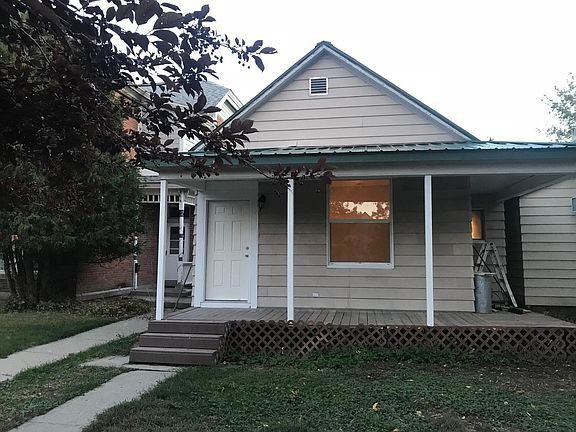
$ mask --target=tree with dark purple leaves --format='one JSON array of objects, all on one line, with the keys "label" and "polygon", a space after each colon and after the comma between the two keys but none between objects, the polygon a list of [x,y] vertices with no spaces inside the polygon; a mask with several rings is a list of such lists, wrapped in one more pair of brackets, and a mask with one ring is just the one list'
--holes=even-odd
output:
[{"label": "tree with dark purple leaves", "polygon": [[[264,70],[263,57],[277,52],[259,40],[252,42],[218,33],[211,25],[215,21],[206,5],[193,12],[184,12],[176,5],[155,0],[0,0],[0,244],[11,291],[16,300],[26,306],[35,305],[38,301],[74,296],[76,287],[76,276],[80,262],[112,260],[132,252],[132,236],[139,231],[138,208],[138,168],[146,164],[168,162],[182,165],[193,178],[215,175],[225,164],[253,165],[244,144],[256,130],[249,119],[237,119],[222,127],[215,128],[212,114],[219,108],[207,106],[201,83],[209,78],[217,80],[216,67],[224,61],[236,61],[245,66],[255,65]],[[316,168],[282,167],[261,173],[277,180],[329,177],[330,173],[321,164]],[[174,134],[202,144],[213,157],[208,159],[178,153],[166,137]],[[184,106],[170,103],[175,94],[183,91],[188,94],[192,102]],[[122,127],[122,119],[134,119],[144,127],[136,129]]]}]

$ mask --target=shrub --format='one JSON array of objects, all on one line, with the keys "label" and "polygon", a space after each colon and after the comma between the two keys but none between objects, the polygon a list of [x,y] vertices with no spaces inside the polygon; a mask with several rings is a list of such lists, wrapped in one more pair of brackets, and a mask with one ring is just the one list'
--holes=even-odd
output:
[{"label": "shrub", "polygon": [[[68,300],[61,302],[41,302],[31,310],[42,312],[58,312],[95,317],[128,318],[139,315],[147,314],[151,312],[151,304],[144,300],[123,296],[82,302],[75,300]],[[5,306],[5,310],[14,312],[26,310],[21,304],[10,302]]]}]

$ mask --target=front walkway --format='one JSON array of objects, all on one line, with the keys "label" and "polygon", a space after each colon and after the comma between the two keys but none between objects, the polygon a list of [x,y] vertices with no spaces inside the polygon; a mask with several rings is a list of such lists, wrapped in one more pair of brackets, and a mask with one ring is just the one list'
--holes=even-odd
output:
[{"label": "front walkway", "polygon": [[146,330],[149,320],[145,317],[135,317],[130,319],[103,326],[63,339],[50,343],[29,348],[25,350],[12,354],[4,359],[0,359],[0,382],[8,380],[23,370],[60,360],[71,354],[79,353],[92,347],[106,343],[120,337],[125,337],[136,333],[140,333]]},{"label": "front walkway", "polygon": [[[368,325],[387,326],[426,326],[426,312],[422,311],[345,310],[341,309],[295,309],[294,321],[298,321],[330,324],[344,326]],[[539,328],[576,328],[575,324],[534,312],[519,315],[508,312],[501,311],[488,314],[480,314],[468,312],[435,312],[435,324],[439,327],[516,327]],[[166,315],[166,320],[219,322],[236,321],[286,321],[286,309],[279,308],[234,309],[212,308],[191,308]]]},{"label": "front walkway", "polygon": [[97,388],[81,396],[75,398],[41,416],[34,418],[15,429],[11,432],[79,432],[95,420],[97,415],[114,406],[137,398],[154,387],[160,382],[173,375],[175,371],[159,371],[137,370],[119,375]]}]

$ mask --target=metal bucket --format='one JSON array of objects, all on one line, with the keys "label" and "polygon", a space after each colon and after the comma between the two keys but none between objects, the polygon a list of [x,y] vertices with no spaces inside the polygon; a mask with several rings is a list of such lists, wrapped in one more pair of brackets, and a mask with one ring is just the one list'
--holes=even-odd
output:
[{"label": "metal bucket", "polygon": [[474,275],[475,297],[475,313],[492,313],[492,282],[494,273],[477,273]]}]

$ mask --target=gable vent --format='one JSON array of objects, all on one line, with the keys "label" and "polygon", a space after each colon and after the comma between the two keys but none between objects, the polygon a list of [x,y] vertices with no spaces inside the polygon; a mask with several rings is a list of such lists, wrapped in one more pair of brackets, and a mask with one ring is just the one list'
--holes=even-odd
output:
[{"label": "gable vent", "polygon": [[310,78],[309,82],[310,86],[310,95],[314,95],[327,94],[328,92],[328,79],[325,77],[317,77],[313,78]]}]

